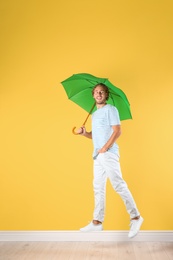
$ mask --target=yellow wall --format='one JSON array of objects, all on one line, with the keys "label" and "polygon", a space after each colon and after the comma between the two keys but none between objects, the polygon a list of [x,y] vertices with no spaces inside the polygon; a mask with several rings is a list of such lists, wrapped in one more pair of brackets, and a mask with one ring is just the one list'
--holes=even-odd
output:
[{"label": "yellow wall", "polygon": [[[86,112],[67,99],[65,92],[60,82],[75,73],[86,72],[101,77],[108,77],[112,82],[126,93],[131,104],[133,120],[122,121],[122,129],[123,133],[119,141],[123,175],[145,220],[143,230],[169,230],[173,229],[173,126],[173,18],[172,14],[173,6],[172,0],[157,1],[153,0],[140,1],[116,0],[89,0],[85,1],[77,0],[54,0],[44,1],[34,0],[27,1],[17,0],[2,0],[0,4],[1,33],[0,84],[0,193],[0,230],[77,230],[92,219],[93,203],[92,178],[92,142],[82,137],[74,136],[71,132],[72,126],[81,126],[86,116]],[[104,228],[108,230],[128,230],[129,217],[119,196],[113,190],[108,181],[107,190],[107,204]],[[86,126],[90,131],[90,120]]]}]

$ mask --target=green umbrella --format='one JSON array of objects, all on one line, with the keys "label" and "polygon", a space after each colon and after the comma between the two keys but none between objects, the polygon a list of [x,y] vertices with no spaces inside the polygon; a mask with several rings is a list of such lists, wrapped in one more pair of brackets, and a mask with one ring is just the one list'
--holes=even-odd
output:
[{"label": "green umbrella", "polygon": [[124,92],[120,89],[116,87],[106,78],[99,78],[87,73],[78,73],[80,74],[75,74],[61,82],[64,88],[69,99],[74,102],[85,110],[89,113],[83,125],[85,125],[86,122],[90,114],[96,110],[96,108],[92,95],[92,90],[95,85],[99,83],[104,83],[109,89],[109,98],[107,102],[107,103],[112,105],[116,107],[119,111],[120,119],[121,120],[131,119],[132,117],[130,109],[130,105],[128,100]]}]

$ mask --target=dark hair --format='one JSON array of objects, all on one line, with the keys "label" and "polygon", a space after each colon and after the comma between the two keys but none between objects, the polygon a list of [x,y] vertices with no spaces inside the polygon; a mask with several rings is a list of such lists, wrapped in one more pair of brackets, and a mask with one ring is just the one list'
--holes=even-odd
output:
[{"label": "dark hair", "polygon": [[106,101],[107,100],[109,99],[109,88],[103,83],[98,83],[97,86],[96,84],[92,90],[92,95],[94,95],[94,91],[96,87],[101,86],[104,90],[107,95]]}]

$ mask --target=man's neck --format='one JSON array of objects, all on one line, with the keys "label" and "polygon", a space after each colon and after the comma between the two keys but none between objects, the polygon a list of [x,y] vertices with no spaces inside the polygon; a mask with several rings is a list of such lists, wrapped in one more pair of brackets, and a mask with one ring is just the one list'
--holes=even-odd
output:
[{"label": "man's neck", "polygon": [[105,106],[107,104],[105,103],[101,104],[96,104],[97,108],[98,109],[99,109]]}]

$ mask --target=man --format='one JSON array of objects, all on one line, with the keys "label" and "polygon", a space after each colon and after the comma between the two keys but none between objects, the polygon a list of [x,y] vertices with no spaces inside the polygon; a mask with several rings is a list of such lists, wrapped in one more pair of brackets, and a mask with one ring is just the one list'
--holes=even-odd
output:
[{"label": "man", "polygon": [[94,178],[93,183],[95,202],[95,206],[93,216],[93,221],[83,228],[79,229],[84,232],[91,231],[100,231],[103,229],[102,224],[104,220],[105,199],[106,181],[108,177],[114,189],[121,197],[125,204],[127,211],[130,216],[130,230],[128,236],[130,238],[134,237],[138,232],[142,224],[143,220],[138,210],[132,195],[127,186],[126,182],[123,180],[119,160],[119,150],[118,146],[116,142],[121,133],[120,121],[119,116],[118,110],[113,106],[106,103],[109,97],[109,91],[108,87],[101,83],[95,86],[92,92],[93,98],[95,99],[97,110],[93,113],[92,118],[92,132],[87,132],[84,126],[77,130],[78,134],[84,136],[93,140],[94,149],[93,153],[94,165]]}]

